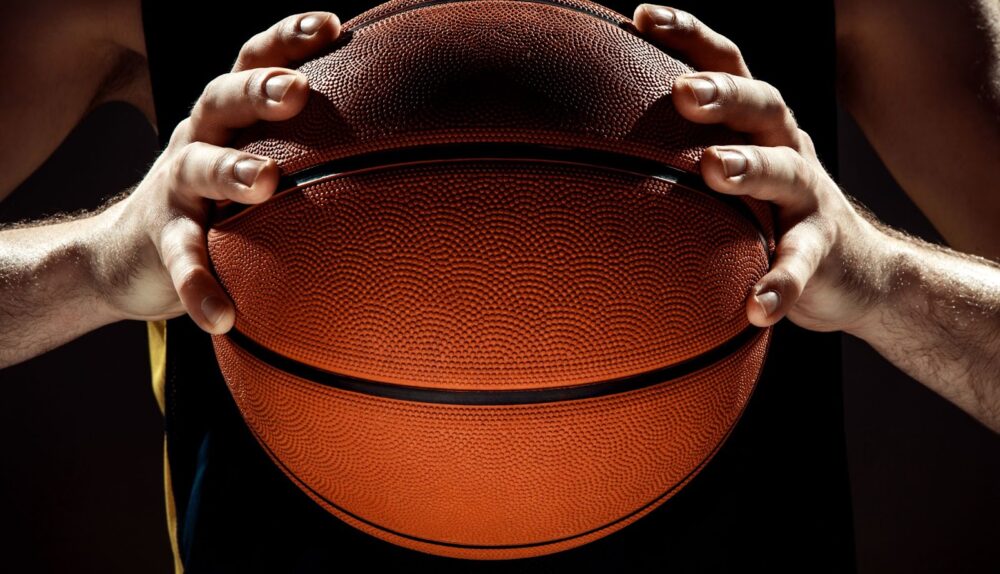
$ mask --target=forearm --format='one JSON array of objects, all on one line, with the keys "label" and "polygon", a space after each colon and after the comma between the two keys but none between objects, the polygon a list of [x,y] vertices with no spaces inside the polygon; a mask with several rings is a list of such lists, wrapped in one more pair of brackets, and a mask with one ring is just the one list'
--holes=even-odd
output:
[{"label": "forearm", "polygon": [[22,227],[0,231],[0,368],[31,358],[119,318],[105,300],[100,287],[98,270],[102,263],[102,236],[106,226],[100,217],[90,217],[33,227]]},{"label": "forearm", "polygon": [[866,341],[897,367],[964,410],[994,430],[1000,433],[1000,267],[986,260],[927,245],[913,239],[894,234],[886,239],[886,271],[888,280],[869,321],[850,332]]}]

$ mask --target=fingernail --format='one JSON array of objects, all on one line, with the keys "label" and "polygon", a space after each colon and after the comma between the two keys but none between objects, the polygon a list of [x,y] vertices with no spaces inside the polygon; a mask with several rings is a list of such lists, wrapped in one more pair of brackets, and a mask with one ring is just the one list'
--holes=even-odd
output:
[{"label": "fingernail", "polygon": [[714,82],[706,79],[696,78],[689,78],[687,82],[697,102],[700,106],[704,106],[713,102],[717,96],[717,88]]},{"label": "fingernail", "polygon": [[201,308],[205,316],[212,325],[216,325],[224,316],[227,310],[227,305],[219,298],[215,296],[208,296],[202,301]]},{"label": "fingernail", "polygon": [[725,177],[730,178],[736,177],[744,174],[746,170],[746,157],[740,152],[729,150],[719,150],[718,153],[721,160]]},{"label": "fingernail", "polygon": [[251,187],[257,178],[264,164],[262,161],[254,159],[244,159],[237,162],[234,167],[234,172],[237,179],[246,186]]},{"label": "fingernail", "polygon": [[661,6],[648,4],[644,4],[644,9],[652,21],[656,26],[668,27],[672,26],[676,18],[674,11],[668,8]]},{"label": "fingernail", "polygon": [[280,102],[288,90],[295,77],[290,74],[282,74],[271,77],[265,81],[265,91],[269,99],[276,102]]},{"label": "fingernail", "polygon": [[311,15],[303,18],[298,22],[299,30],[305,35],[311,35],[317,31],[326,19],[327,18]]},{"label": "fingernail", "polygon": [[767,316],[771,315],[777,310],[779,303],[779,295],[773,291],[767,291],[756,295],[757,300],[765,312]]}]

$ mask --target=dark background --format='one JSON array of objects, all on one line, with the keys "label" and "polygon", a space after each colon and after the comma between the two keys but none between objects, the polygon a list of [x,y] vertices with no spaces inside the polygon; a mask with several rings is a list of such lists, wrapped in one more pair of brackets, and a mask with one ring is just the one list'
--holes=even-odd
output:
[{"label": "dark background", "polygon": [[[5,437],[6,455],[0,465],[0,547],[8,567],[35,572],[170,572],[170,555],[166,532],[162,480],[162,421],[151,391],[144,322],[125,322],[101,329],[31,361],[0,371],[0,386],[6,393],[0,404],[0,436]],[[858,569],[862,572],[990,572],[1000,563],[995,516],[1000,512],[1000,443],[996,435],[886,363],[862,342],[842,337],[844,413]],[[822,101],[833,97],[833,73],[825,85],[801,86],[787,69],[810,64],[790,58],[798,35],[816,33],[803,28],[786,35],[762,35],[742,24],[752,6],[707,21],[740,45],[754,74],[779,86],[804,128],[839,134],[839,142],[825,142],[840,158],[823,158],[847,191],[858,197],[890,224],[934,240],[933,230],[896,186],[847,114],[820,115]],[[90,207],[141,179],[155,155],[158,141],[141,114],[125,104],[108,104],[95,111],[73,132],[55,155],[0,207],[0,222]],[[808,364],[803,364],[801,385],[812,383]],[[245,35],[241,32],[226,60],[232,60]],[[696,2],[674,4],[700,14]],[[338,10],[344,22],[355,12]],[[780,349],[770,360],[782,359]]]}]

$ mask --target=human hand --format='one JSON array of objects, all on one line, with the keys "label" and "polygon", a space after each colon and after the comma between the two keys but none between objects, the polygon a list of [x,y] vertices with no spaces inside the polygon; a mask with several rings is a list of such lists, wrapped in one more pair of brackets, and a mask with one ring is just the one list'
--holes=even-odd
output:
[{"label": "human hand", "polygon": [[232,302],[209,269],[206,241],[206,227],[212,201],[226,199],[246,204],[263,202],[275,192],[280,173],[274,160],[225,147],[235,131],[261,120],[272,121],[285,120],[301,112],[308,98],[307,77],[284,66],[309,58],[338,38],[341,26],[337,15],[327,12],[313,12],[289,16],[245,43],[231,72],[217,77],[207,85],[186,119],[176,126],[168,145],[133,192],[125,199],[100,214],[115,246],[102,256],[98,267],[102,289],[119,319],[160,319],[176,316],[186,311],[201,329],[217,335],[228,331],[236,320]]},{"label": "human hand", "polygon": [[771,269],[756,284],[746,303],[748,320],[759,327],[770,326],[785,316],[799,326],[816,331],[857,330],[870,322],[879,294],[884,292],[878,267],[891,258],[887,245],[890,239],[859,213],[819,162],[811,137],[800,129],[780,93],[770,84],[753,79],[738,48],[733,42],[704,25],[689,13],[663,6],[639,4],[632,19],[643,38],[692,65],[698,72],[677,77],[672,90],[672,100],[680,115],[693,122],[719,124],[746,135],[749,145],[710,146],[701,159],[701,175],[710,188],[723,194],[744,195],[773,203],[776,207],[777,249]]}]

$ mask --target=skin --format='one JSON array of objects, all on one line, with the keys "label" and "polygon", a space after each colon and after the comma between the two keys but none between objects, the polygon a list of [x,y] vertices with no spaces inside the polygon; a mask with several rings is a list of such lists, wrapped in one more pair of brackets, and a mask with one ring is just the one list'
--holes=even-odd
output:
[{"label": "skin", "polygon": [[672,100],[682,116],[697,123],[720,123],[747,135],[752,145],[707,148],[701,163],[702,176],[710,187],[723,194],[746,195],[775,204],[780,238],[772,268],[755,286],[747,304],[748,320],[758,326],[769,326],[786,316],[802,328],[819,331],[843,331],[866,341],[901,370],[949,400],[995,431],[1000,432],[1000,287],[1000,267],[987,259],[966,255],[926,243],[889,228],[846,197],[820,163],[809,135],[797,127],[794,117],[775,87],[752,78],[736,46],[685,12],[655,5],[638,5],[633,18],[638,29],[655,44],[683,55],[696,68],[704,71],[676,79]]},{"label": "skin", "polygon": [[296,115],[305,104],[309,90],[305,76],[282,66],[306,59],[338,37],[341,23],[333,13],[308,13],[289,17],[250,39],[243,47],[232,71],[211,81],[193,107],[190,117],[181,122],[171,135],[170,142],[143,179],[125,198],[88,217],[42,225],[17,227],[0,232],[0,300],[6,301],[0,333],[0,368],[31,357],[106,324],[125,319],[164,319],[187,312],[207,333],[224,333],[232,327],[235,315],[232,304],[208,268],[205,227],[210,200],[228,199],[244,203],[258,203],[270,197],[278,182],[278,168],[272,159],[247,154],[225,147],[234,130],[259,121],[279,121]]},{"label": "skin", "polygon": [[110,101],[128,102],[144,113],[155,127],[155,117],[147,67],[140,8],[136,0],[34,0],[30,2],[11,2],[0,5],[0,68],[18,79],[0,91],[0,153],[4,169],[0,170],[0,202],[46,160],[81,119],[97,106]]},{"label": "skin", "polygon": [[1000,261],[1000,196],[996,184],[996,169],[1000,151],[1000,4],[995,0],[878,0],[836,0],[837,33],[838,99],[860,126],[887,168],[951,247]]},{"label": "skin", "polygon": [[[786,317],[804,328],[823,331],[843,330],[868,342],[893,363],[991,428],[1000,432],[1000,389],[994,373],[1000,372],[1000,269],[986,260],[931,246],[889,229],[851,202],[821,166],[809,136],[799,128],[777,89],[753,79],[736,45],[686,13],[660,6],[639,5],[633,18],[640,33],[654,44],[681,56],[701,71],[676,79],[672,98],[681,116],[697,123],[719,123],[746,134],[750,145],[708,148],[701,163],[702,176],[711,188],[724,194],[747,195],[775,204],[780,237],[774,264],[748,297],[747,314],[750,323],[766,327]],[[187,312],[202,329],[215,334],[230,330],[235,314],[231,303],[208,269],[205,242],[205,216],[209,200],[225,198],[244,203],[263,202],[274,192],[278,174],[274,161],[225,148],[232,130],[259,121],[273,121],[294,116],[305,102],[307,79],[284,66],[316,52],[339,35],[339,21],[330,12],[288,17],[246,43],[232,71],[210,83],[153,167],[131,194],[94,215],[72,220],[0,231],[0,367],[16,363],[97,327],[117,320],[168,318]],[[309,16],[320,26],[310,34],[301,29]]]}]

